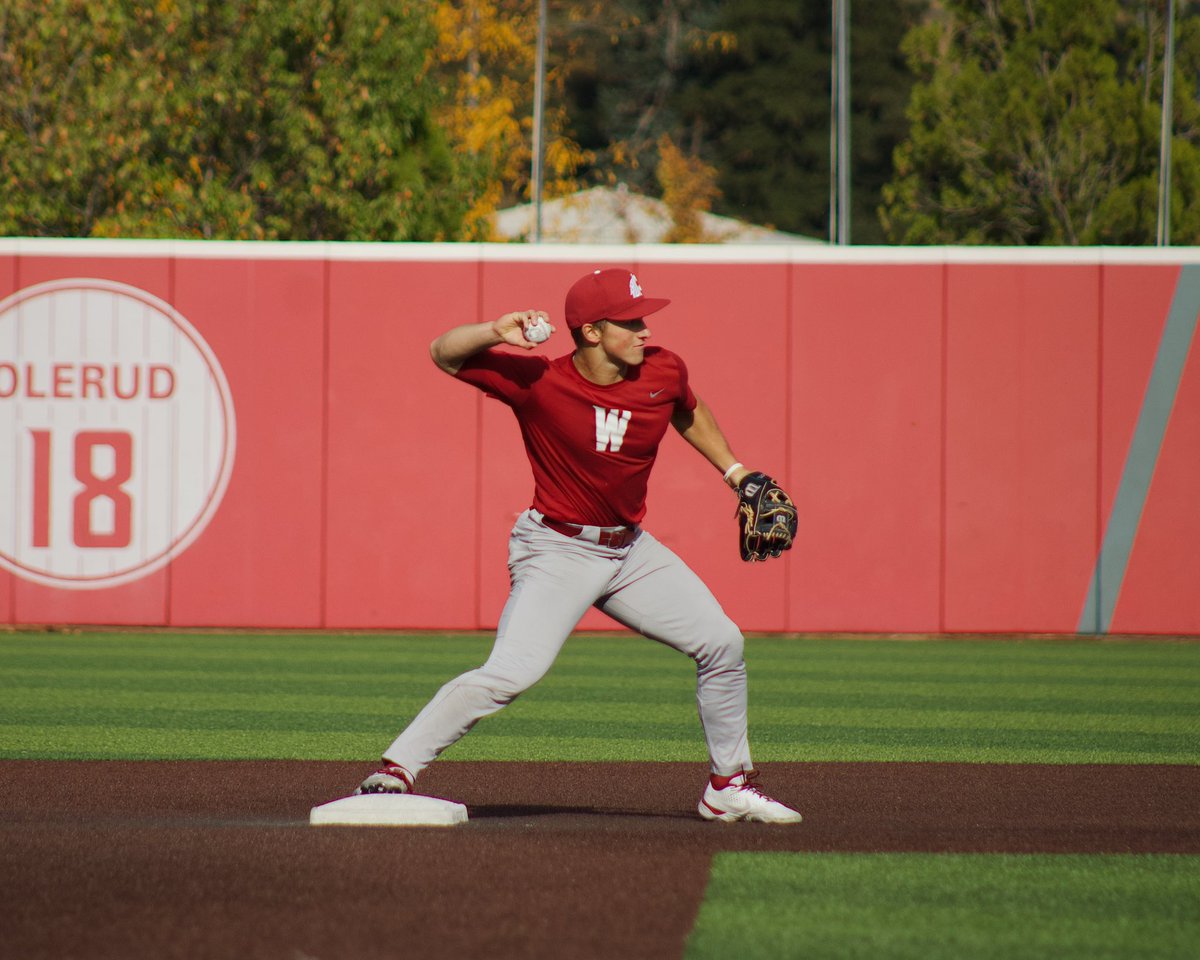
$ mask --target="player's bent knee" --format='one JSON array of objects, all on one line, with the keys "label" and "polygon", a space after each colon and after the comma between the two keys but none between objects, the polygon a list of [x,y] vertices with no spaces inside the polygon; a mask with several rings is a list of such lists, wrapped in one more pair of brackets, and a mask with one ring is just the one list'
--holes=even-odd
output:
[{"label": "player's bent knee", "polygon": [[496,672],[489,670],[479,672],[476,682],[487,688],[489,692],[497,701],[505,703],[510,702],[537,684],[544,674],[540,673],[536,674],[501,672]]},{"label": "player's bent knee", "polygon": [[730,663],[741,663],[744,658],[744,636],[735,624],[730,622],[724,634],[721,648],[723,653],[723,659]]},{"label": "player's bent knee", "polygon": [[744,638],[739,628],[730,620],[727,619],[714,623],[702,646],[697,662],[701,669],[728,668],[740,665],[744,658]]}]

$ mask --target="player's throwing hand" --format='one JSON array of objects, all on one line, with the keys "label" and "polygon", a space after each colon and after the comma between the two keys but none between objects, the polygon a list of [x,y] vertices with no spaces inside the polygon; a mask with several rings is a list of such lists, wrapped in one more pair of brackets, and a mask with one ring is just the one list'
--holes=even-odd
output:
[{"label": "player's throwing hand", "polygon": [[505,314],[493,322],[494,332],[505,342],[529,350],[534,349],[538,343],[543,342],[556,329],[549,321],[549,316],[545,311],[535,310],[524,310]]}]

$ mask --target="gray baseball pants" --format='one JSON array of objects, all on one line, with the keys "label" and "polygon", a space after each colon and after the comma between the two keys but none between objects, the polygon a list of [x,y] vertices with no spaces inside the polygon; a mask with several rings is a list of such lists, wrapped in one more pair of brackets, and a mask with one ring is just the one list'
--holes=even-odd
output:
[{"label": "gray baseball pants", "polygon": [[495,713],[545,676],[566,640],[590,605],[594,605],[627,628],[686,653],[696,663],[698,711],[714,774],[728,776],[752,767],[747,734],[747,688],[742,635],[698,576],[679,557],[644,530],[625,548],[610,548],[583,539],[567,537],[543,526],[539,512],[529,509],[518,518],[509,541],[510,594],[500,619],[494,647],[485,664],[446,683],[383,754],[384,760],[402,766],[415,776],[484,717]]}]

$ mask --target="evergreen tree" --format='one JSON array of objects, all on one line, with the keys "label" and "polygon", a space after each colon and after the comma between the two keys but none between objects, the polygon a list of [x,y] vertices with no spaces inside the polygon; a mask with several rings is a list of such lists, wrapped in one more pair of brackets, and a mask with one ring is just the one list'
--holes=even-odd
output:
[{"label": "evergreen tree", "polygon": [[[1151,0],[995,0],[986,4],[946,0],[939,15],[910,32],[903,45],[918,79],[908,109],[912,132],[896,151],[894,177],[885,191],[882,215],[891,239],[907,243],[1079,244],[1147,244],[1155,241],[1165,4]],[[1177,244],[1200,241],[1200,100],[1200,15],[1181,6],[1178,18],[1174,108],[1172,238]]]},{"label": "evergreen tree", "polygon": [[[702,145],[701,153],[720,170],[718,182],[724,198],[714,207],[719,212],[813,236],[828,237],[829,223],[831,111],[831,9],[827,0],[731,0],[722,7],[715,29],[734,33],[737,42],[729,48],[709,51],[695,61],[695,72],[681,101],[692,141]],[[891,152],[907,130],[903,112],[911,80],[898,43],[926,5],[925,0],[903,0],[887,4],[854,4],[850,6],[852,238],[856,243],[879,242],[883,236],[876,214],[882,187],[891,175]]]},{"label": "evergreen tree", "polygon": [[680,94],[701,52],[731,47],[734,35],[713,29],[722,3],[718,0],[563,0],[555,23],[556,55],[564,67],[565,97],[571,126],[583,147],[592,153],[592,162],[585,172],[598,182],[622,181],[645,192],[654,192],[663,135],[694,157],[699,145],[689,140],[680,108]]}]

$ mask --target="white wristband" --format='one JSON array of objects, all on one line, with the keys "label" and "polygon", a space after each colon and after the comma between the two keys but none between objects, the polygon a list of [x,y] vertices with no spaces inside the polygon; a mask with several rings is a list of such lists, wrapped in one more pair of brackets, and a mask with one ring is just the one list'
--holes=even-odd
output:
[{"label": "white wristband", "polygon": [[728,483],[731,475],[739,468],[745,466],[740,462],[736,462],[726,470],[723,476],[723,481]]}]

